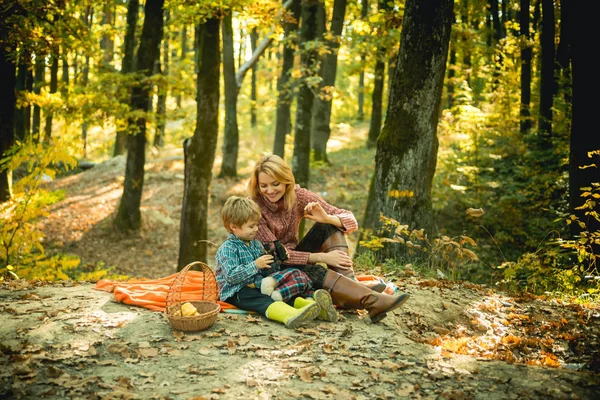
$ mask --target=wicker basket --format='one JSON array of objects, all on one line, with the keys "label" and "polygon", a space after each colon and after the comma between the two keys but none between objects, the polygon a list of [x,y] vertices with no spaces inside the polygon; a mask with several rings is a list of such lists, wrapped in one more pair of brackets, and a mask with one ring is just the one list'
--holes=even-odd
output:
[{"label": "wicker basket", "polygon": [[[194,262],[189,264],[178,273],[170,287],[167,296],[165,314],[173,329],[184,331],[200,331],[208,328],[214,324],[220,311],[220,306],[216,302],[218,298],[218,287],[215,276],[211,269],[205,264],[201,262]],[[203,282],[202,287],[195,289],[201,291],[201,299],[197,300],[181,302],[181,290],[185,280],[186,274],[191,267],[199,267],[199,272],[203,274]],[[182,305],[187,302],[191,304],[197,309],[198,315],[192,316],[181,316],[181,311]]]}]

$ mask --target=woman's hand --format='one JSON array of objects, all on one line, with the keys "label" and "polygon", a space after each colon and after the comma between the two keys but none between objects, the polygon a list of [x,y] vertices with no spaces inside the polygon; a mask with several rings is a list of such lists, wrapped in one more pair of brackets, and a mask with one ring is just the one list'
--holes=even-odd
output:
[{"label": "woman's hand", "polygon": [[325,212],[320,203],[316,202],[309,202],[304,209],[304,217],[313,221],[323,223],[331,223],[331,216]]},{"label": "woman's hand", "polygon": [[318,258],[319,262],[324,262],[328,265],[332,267],[336,267],[337,269],[348,270],[353,266],[352,258],[343,251],[336,250],[331,252],[325,253],[317,253]]},{"label": "woman's hand", "polygon": [[272,255],[268,254],[266,254],[256,259],[255,262],[258,268],[258,269],[262,269],[271,268],[270,264],[274,262],[274,259]]}]

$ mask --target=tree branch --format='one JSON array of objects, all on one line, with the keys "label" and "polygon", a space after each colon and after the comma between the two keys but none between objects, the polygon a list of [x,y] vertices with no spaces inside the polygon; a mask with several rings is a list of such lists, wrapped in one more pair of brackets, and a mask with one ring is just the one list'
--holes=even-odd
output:
[{"label": "tree branch", "polygon": [[[273,40],[272,36],[276,28],[272,28],[266,36],[256,48],[250,59],[243,64],[239,69],[236,74],[236,84],[239,90],[246,74],[259,59],[265,51],[271,44]],[[289,9],[293,2],[293,0],[287,0],[283,5],[278,14],[278,18],[282,15],[285,10]]]}]

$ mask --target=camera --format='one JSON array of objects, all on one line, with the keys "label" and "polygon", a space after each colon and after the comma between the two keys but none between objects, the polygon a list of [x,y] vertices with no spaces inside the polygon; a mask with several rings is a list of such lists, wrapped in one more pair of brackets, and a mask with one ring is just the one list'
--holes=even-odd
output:
[{"label": "camera", "polygon": [[267,253],[272,255],[274,257],[274,261],[279,263],[283,262],[288,259],[288,254],[286,249],[279,240],[274,240],[272,249],[269,243],[264,243],[264,247]]}]

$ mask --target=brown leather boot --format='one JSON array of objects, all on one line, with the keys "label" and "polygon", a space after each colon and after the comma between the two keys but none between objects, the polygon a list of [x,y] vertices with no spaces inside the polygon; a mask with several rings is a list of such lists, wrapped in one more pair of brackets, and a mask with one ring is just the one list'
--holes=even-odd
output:
[{"label": "brown leather boot", "polygon": [[[345,236],[341,231],[334,232],[329,238],[328,237],[321,247],[320,252],[330,252],[335,250],[339,250],[349,254],[349,248]],[[381,293],[386,289],[387,285],[383,282],[366,283],[360,282],[360,284],[376,292]],[[356,276],[354,271],[351,267],[349,270],[338,269],[338,268],[329,266],[330,269],[352,280],[356,280]]]},{"label": "brown leather boot", "polygon": [[383,293],[377,293],[358,283],[341,275],[331,271],[327,271],[324,279],[323,288],[330,292],[332,299],[335,304],[348,309],[367,309],[372,323],[376,323],[386,317],[387,313],[401,306],[409,297],[408,293],[397,296],[393,296]]},{"label": "brown leather boot", "polygon": [[[347,254],[349,254],[349,248],[345,236],[341,231],[335,232],[327,238],[321,247],[320,252],[328,253],[337,250],[342,251]],[[355,272],[352,268],[348,269],[339,269],[335,267],[329,266],[329,270],[330,269],[352,280],[356,280]]]}]

